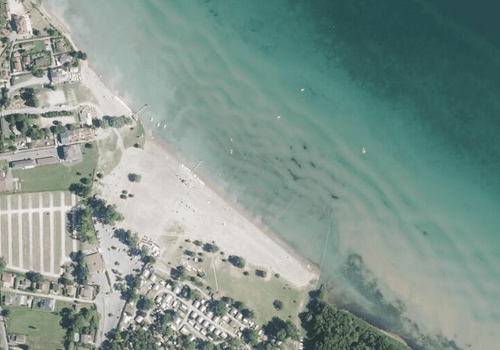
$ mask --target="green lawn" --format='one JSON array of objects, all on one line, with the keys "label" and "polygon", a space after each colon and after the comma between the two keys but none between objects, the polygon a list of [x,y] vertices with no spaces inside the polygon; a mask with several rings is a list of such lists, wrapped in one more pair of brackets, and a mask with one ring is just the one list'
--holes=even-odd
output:
[{"label": "green lawn", "polygon": [[[93,179],[94,172],[97,162],[98,151],[95,145],[92,149],[82,147],[83,161],[80,163],[72,166],[68,166],[64,164],[56,164],[40,166],[32,169],[21,169],[13,170],[13,176],[21,179],[21,192],[36,192],[49,191],[68,190],[70,184],[79,182],[80,178],[85,177]],[[77,175],[78,171],[82,175]]]},{"label": "green lawn", "polygon": [[[278,317],[284,320],[290,319],[299,327],[298,313],[302,311],[303,306],[308,296],[308,289],[299,290],[289,285],[286,280],[272,276],[265,279],[255,275],[255,269],[260,267],[251,266],[247,263],[244,269],[237,268],[228,262],[223,262],[222,259],[228,257],[227,251],[225,255],[218,253],[213,254],[214,264],[212,264],[212,254],[204,252],[202,263],[194,263],[191,259],[190,265],[198,269],[202,267],[208,276],[202,281],[211,287],[212,291],[219,290],[235,300],[242,301],[247,307],[255,312],[255,321],[261,325],[268,322],[273,317]],[[186,259],[186,255],[181,253],[186,249],[197,253],[203,250],[192,243],[188,243],[182,240],[169,237],[160,243],[170,247],[165,255],[169,257],[158,262],[159,269],[163,267],[169,270],[168,266],[175,267],[181,258]],[[282,310],[276,310],[273,305],[273,300],[279,300],[283,302]],[[248,271],[250,275],[244,276],[243,271]],[[215,274],[217,278],[217,287],[215,281]],[[202,289],[207,292],[206,288]]]},{"label": "green lawn", "polygon": [[140,148],[143,148],[146,139],[145,134],[144,128],[140,122],[134,122],[134,123],[123,128],[122,135],[124,147],[127,148],[131,147],[136,143],[140,145]]},{"label": "green lawn", "polygon": [[[220,254],[215,254],[216,261],[216,273],[219,290],[223,291],[228,296],[245,303],[246,307],[255,311],[256,316],[255,321],[261,325],[268,322],[271,318],[275,316],[285,320],[290,319],[299,326],[298,313],[302,311],[300,307],[307,297],[307,291],[301,291],[290,286],[285,280],[272,276],[267,280],[255,275],[255,267],[247,266],[243,269],[236,268],[228,262],[222,262]],[[205,270],[207,273],[208,277],[205,281],[215,289],[213,274],[213,268],[206,266]],[[283,302],[283,308],[277,311],[273,306],[273,300],[279,300]],[[210,254],[205,254],[205,261],[211,261]],[[243,275],[244,270],[250,271],[248,276]]]},{"label": "green lawn", "polygon": [[17,84],[19,84],[29,80],[34,77],[33,76],[31,73],[27,73],[27,74],[18,75],[14,77],[14,87]]},{"label": "green lawn", "polygon": [[63,349],[63,339],[65,335],[65,331],[59,324],[61,320],[60,316],[54,314],[49,312],[16,306],[9,306],[10,313],[6,320],[7,333],[12,334],[22,334],[27,336],[26,342],[30,349],[36,350],[59,349]]}]

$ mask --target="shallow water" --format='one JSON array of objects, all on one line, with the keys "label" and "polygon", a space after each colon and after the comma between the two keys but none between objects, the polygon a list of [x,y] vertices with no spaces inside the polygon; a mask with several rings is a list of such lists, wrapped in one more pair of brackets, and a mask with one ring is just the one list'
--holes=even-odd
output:
[{"label": "shallow water", "polygon": [[[49,8],[63,11],[78,43],[87,51],[94,65],[137,110],[146,102],[152,107],[143,113],[145,125],[178,149],[191,167],[203,160],[198,170],[251,212],[302,255],[320,265],[334,301],[426,348],[493,348],[500,342],[500,263],[499,174],[500,157],[498,136],[499,47],[495,45],[495,20],[462,4],[453,5],[387,1],[323,2],[254,0],[250,2],[145,0],[141,1],[49,0]],[[168,128],[154,128],[158,120]]]}]

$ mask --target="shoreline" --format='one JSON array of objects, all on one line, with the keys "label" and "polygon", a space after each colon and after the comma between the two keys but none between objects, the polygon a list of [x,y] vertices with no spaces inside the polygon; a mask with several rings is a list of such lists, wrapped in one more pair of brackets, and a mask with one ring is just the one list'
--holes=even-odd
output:
[{"label": "shoreline", "polygon": [[[317,263],[313,262],[308,259],[301,256],[290,246],[286,242],[282,240],[268,227],[264,223],[256,222],[254,214],[238,203],[230,200],[230,196],[222,190],[216,187],[205,174],[194,174],[190,168],[190,173],[207,185],[207,188],[229,207],[255,227],[312,275],[307,284],[300,286],[291,281],[286,280],[300,289],[312,287],[316,287],[320,280],[321,272]],[[96,70],[91,64],[89,60],[83,61],[82,71],[87,71],[88,76],[95,81],[88,85],[82,79],[82,83],[90,89],[97,100],[97,103],[101,108],[105,114],[113,111],[116,112],[118,108],[111,106],[103,106],[104,101],[100,101],[99,97],[103,94],[103,98],[115,100],[122,108],[127,110],[129,116],[133,115],[134,111],[121,97],[114,93],[112,86]],[[142,124],[146,134],[146,143],[152,143],[163,151],[167,157],[171,157],[177,162],[184,165],[188,163],[181,153],[168,143],[168,141],[154,135],[154,129],[147,129],[139,117],[138,122]],[[66,22],[54,13],[50,12],[42,3],[40,7],[41,11],[58,30],[65,36],[66,36],[75,49],[79,49],[71,37],[71,31]],[[119,115],[123,113],[113,113]],[[123,162],[123,157],[119,165]],[[310,284],[314,281],[314,285]]]},{"label": "shoreline", "polygon": [[[232,208],[239,214],[255,226],[264,234],[296,260],[305,268],[313,272],[315,277],[309,281],[316,280],[314,287],[316,288],[319,283],[321,275],[321,271],[318,264],[302,256],[298,253],[291,246],[281,239],[268,227],[264,224],[256,221],[252,213],[241,205],[230,200],[230,195],[215,186],[206,175],[193,173],[191,169],[188,168],[194,176],[198,178],[225,203]],[[178,162],[184,165],[187,163],[183,158],[181,153],[174,148],[164,139],[150,135],[154,132],[145,128],[148,137],[145,141],[153,143],[164,151],[168,155],[172,157]],[[145,125],[139,120],[143,126]]]}]

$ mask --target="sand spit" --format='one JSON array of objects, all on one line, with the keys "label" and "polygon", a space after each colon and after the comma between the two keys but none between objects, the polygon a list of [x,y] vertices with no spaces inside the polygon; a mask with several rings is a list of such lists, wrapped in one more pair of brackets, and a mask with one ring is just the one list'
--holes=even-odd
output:
[{"label": "sand spit", "polygon": [[[126,220],[119,225],[155,239],[157,243],[162,244],[162,237],[181,235],[191,239],[199,239],[205,242],[214,241],[227,255],[232,254],[244,257],[249,263],[266,268],[270,274],[279,273],[281,277],[300,288],[305,286],[318,277],[317,269],[296,257],[264,233],[245,217],[234,209],[222,198],[195,176],[174,157],[169,154],[156,142],[148,141],[144,150],[130,148],[125,151],[119,166],[103,179],[100,189],[104,197],[118,206],[118,210],[124,214]],[[128,173],[139,173],[142,177],[141,183],[133,183],[128,180]],[[124,200],[119,197],[123,189],[135,196]]]}]

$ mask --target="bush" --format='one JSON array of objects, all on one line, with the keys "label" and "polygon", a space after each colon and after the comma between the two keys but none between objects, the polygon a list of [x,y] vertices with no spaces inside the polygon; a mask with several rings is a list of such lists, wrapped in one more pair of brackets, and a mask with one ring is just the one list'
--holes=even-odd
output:
[{"label": "bush", "polygon": [[283,307],[284,306],[282,301],[278,300],[274,300],[273,302],[273,306],[274,306],[276,310],[281,310]]}]

